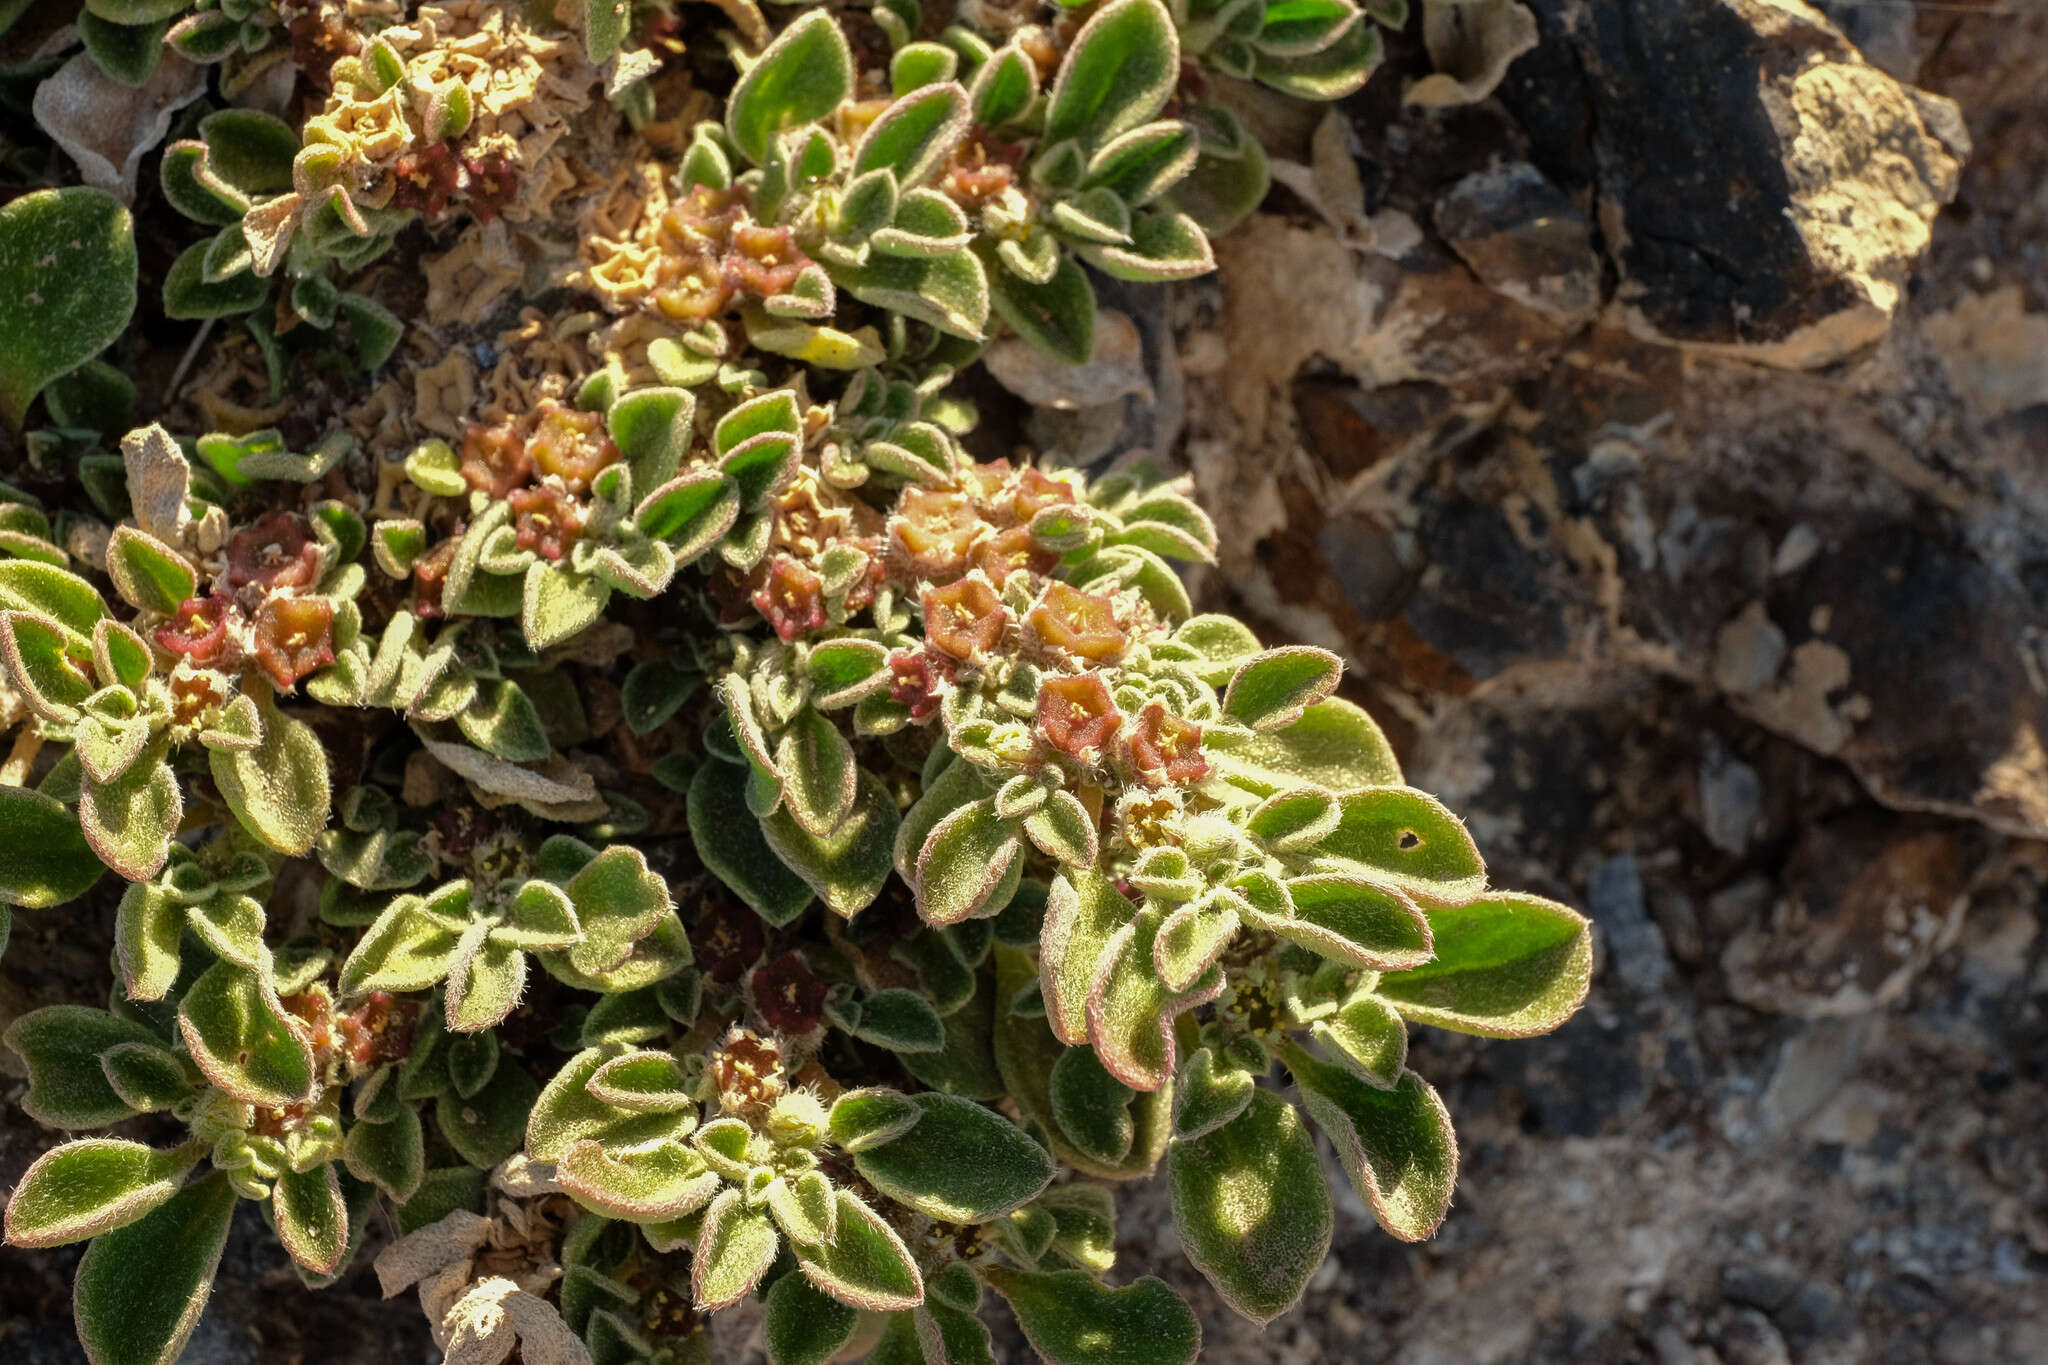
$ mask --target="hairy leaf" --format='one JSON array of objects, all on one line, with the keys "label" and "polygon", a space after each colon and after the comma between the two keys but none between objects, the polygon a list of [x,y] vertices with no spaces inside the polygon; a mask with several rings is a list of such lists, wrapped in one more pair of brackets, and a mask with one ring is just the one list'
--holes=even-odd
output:
[{"label": "hairy leaf", "polygon": [[1190,1258],[1237,1313],[1265,1324],[1294,1306],[1329,1250],[1333,1224],[1332,1204],[1313,1141],[1299,1111],[1271,1091],[1261,1089],[1237,1118],[1198,1138],[1176,1142],[1168,1154],[1167,1169],[1175,1223]]},{"label": "hairy leaf", "polygon": [[931,1217],[953,1222],[978,1223],[1025,1203],[1041,1191],[1053,1176],[1051,1161],[1042,1148],[1000,1115],[968,1100],[929,1092],[911,1097],[923,1115],[905,1134],[855,1154],[855,1167],[878,1191]]},{"label": "hairy leaf", "polygon": [[1495,892],[1463,905],[1434,907],[1426,912],[1435,943],[1435,957],[1415,969],[1383,977],[1375,991],[1408,1019],[1462,1032],[1505,1038],[1529,1037],[1558,1027],[1576,1010],[1588,991],[1592,964],[1589,920],[1567,907],[1535,896]]},{"label": "hairy leaf", "polygon": [[80,366],[107,347],[125,329],[136,303],[137,259],[131,214],[110,195],[98,189],[75,187],[25,193],[0,208],[0,416],[19,433],[34,397],[52,380]]},{"label": "hairy leaf", "polygon": [[1192,1310],[1164,1281],[1148,1276],[1121,1288],[1110,1288],[1082,1271],[1037,1273],[1001,1265],[985,1266],[982,1276],[1009,1304],[1032,1347],[1051,1365],[1190,1365],[1200,1352],[1202,1330]]},{"label": "hairy leaf", "polygon": [[74,1313],[79,1339],[92,1365],[169,1365],[177,1359],[203,1313],[238,1198],[225,1176],[216,1173],[187,1186],[141,1219],[94,1239],[78,1268],[74,1293]]},{"label": "hairy leaf", "polygon": [[1434,1089],[1412,1072],[1404,1072],[1393,1089],[1381,1089],[1337,1065],[1319,1062],[1291,1046],[1283,1057],[1299,1085],[1309,1113],[1335,1145],[1342,1164],[1383,1229],[1403,1241],[1421,1241],[1434,1234],[1447,1212],[1455,1186],[1458,1148],[1448,1112]]},{"label": "hairy leaf", "polygon": [[85,1239],[136,1221],[171,1197],[202,1151],[196,1144],[168,1152],[125,1140],[98,1138],[73,1141],[47,1151],[24,1171],[5,1208],[5,1240],[20,1247],[48,1247]]}]

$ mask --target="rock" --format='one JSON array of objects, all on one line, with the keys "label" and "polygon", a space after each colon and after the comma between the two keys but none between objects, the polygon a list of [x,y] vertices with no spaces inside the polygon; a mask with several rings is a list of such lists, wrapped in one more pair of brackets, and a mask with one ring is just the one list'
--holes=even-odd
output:
[{"label": "rock", "polygon": [[1605,942],[1614,973],[1627,988],[1645,996],[1658,990],[1669,973],[1671,964],[1662,931],[1648,915],[1635,854],[1626,852],[1596,865],[1587,881],[1587,903]]},{"label": "rock", "polygon": [[1589,321],[1601,304],[1601,264],[1593,249],[1590,222],[1580,207],[1527,162],[1512,161],[1459,180],[1437,201],[1434,218],[1438,233],[1485,285],[1522,305],[1548,315],[1571,327]]},{"label": "rock", "polygon": [[1954,828],[1923,828],[1910,833],[1874,816],[1857,816],[1809,827],[1779,875],[1779,894],[1766,923],[1752,923],[1729,942],[1722,956],[1723,975],[1730,995],[1750,1007],[1812,1019],[1836,1018],[1865,1013],[1898,999],[1915,976],[1956,937],[1965,905],[1968,871],[1981,842]]},{"label": "rock", "polygon": [[1954,308],[1927,318],[1923,326],[1952,385],[1967,404],[1986,417],[2002,417],[2048,401],[2048,313],[2027,311],[2023,291],[2014,284],[1985,293],[1967,295]]},{"label": "rock", "polygon": [[[1781,1133],[1793,1128],[1822,1108],[1855,1072],[1869,1031],[1863,1020],[1825,1020],[1803,1030],[1786,1043],[1758,1106],[1759,1118],[1766,1132]],[[1761,1307],[1775,1307],[1776,1303],[1763,1303]]]},{"label": "rock", "polygon": [[1752,1308],[1740,1308],[1725,1314],[1716,1325],[1715,1344],[1725,1365],[1791,1365],[1791,1356],[1783,1337],[1764,1314]]},{"label": "rock", "polygon": [[1732,1303],[1771,1313],[1789,1301],[1800,1285],[1800,1277],[1796,1268],[1786,1258],[1773,1256],[1724,1264],[1719,1273],[1719,1285],[1722,1297]]},{"label": "rock", "polygon": [[1731,755],[1717,736],[1709,734],[1703,743],[1698,778],[1701,826],[1711,844],[1725,852],[1741,857],[1759,831],[1763,816],[1763,783],[1755,769]]},{"label": "rock", "polygon": [[1628,5],[1536,0],[1541,46],[1518,62],[1499,93],[1533,135],[1532,160],[1565,188],[1590,192],[1620,276],[1617,310],[1636,335],[1785,367],[1809,368],[1830,363],[1882,336],[1899,306],[1906,277],[1929,243],[1934,215],[1956,193],[1961,157],[1952,105],[1920,95],[1865,61],[1839,32],[1809,9],[1765,0],[1670,0]]}]

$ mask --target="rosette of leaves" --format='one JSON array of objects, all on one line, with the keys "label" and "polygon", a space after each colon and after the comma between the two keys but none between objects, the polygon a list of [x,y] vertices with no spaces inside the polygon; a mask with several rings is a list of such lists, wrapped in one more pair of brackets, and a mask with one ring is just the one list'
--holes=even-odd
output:
[{"label": "rosette of leaves", "polygon": [[193,0],[189,12],[174,22],[166,34],[166,42],[188,60],[203,63],[218,62],[238,55],[251,56],[266,49],[284,26],[275,0]]},{"label": "rosette of leaves", "polygon": [[[184,215],[216,229],[214,235],[184,250],[164,278],[164,307],[172,318],[201,319],[253,313],[270,302],[281,266],[287,303],[297,319],[324,334],[346,321],[359,362],[372,371],[388,360],[403,332],[398,320],[368,296],[338,288],[330,273],[353,273],[381,255],[412,214],[400,210],[358,207],[338,185],[323,199],[306,193],[300,162],[329,154],[319,146],[302,146],[300,135],[281,119],[257,109],[231,108],[210,113],[198,123],[198,137],[172,143],[165,150],[159,171],[165,198]],[[279,342],[267,325],[253,318],[249,327],[268,359],[280,364]]]},{"label": "rosette of leaves", "polygon": [[1213,72],[1239,80],[1255,80],[1296,99],[1319,101],[1337,100],[1360,89],[1380,61],[1381,45],[1375,21],[1399,29],[1407,20],[1408,0],[1272,0],[1168,0],[1185,54]]},{"label": "rosette of leaves", "polygon": [[526,987],[529,953],[557,978],[582,989],[607,991],[643,988],[688,966],[691,951],[662,879],[650,872],[640,851],[619,844],[599,852],[565,834],[546,839],[534,856],[531,874],[517,872],[488,883],[472,876],[452,881],[424,895],[396,895],[365,931],[340,971],[339,986],[345,1000],[376,992],[425,992],[445,983],[445,1015],[449,1030],[470,1035],[495,1027],[514,1009]]},{"label": "rosette of leaves", "polygon": [[[520,545],[516,513],[509,503],[472,495],[476,516],[465,531],[449,570],[442,601],[451,614],[518,617],[528,647],[537,651],[571,638],[601,618],[614,590],[647,599],[666,589],[677,567],[712,552],[737,569],[750,569],[766,554],[773,525],[772,496],[794,473],[803,445],[802,421],[793,392],[776,389],[732,408],[713,427],[709,459],[682,469],[691,441],[694,398],[683,389],[649,387],[618,397],[605,408],[605,425],[620,455],[592,477],[588,511],[577,511],[578,532],[566,551],[556,557]],[[444,445],[437,468],[415,455],[412,476],[431,492],[456,493],[465,489]]]},{"label": "rosette of leaves", "polygon": [[747,322],[755,345],[825,368],[856,368],[882,359],[878,342],[830,328],[840,288],[863,302],[969,340],[980,340],[989,312],[988,281],[971,247],[972,231],[959,206],[931,185],[966,132],[970,112],[964,87],[937,72],[897,88],[897,98],[850,138],[836,135],[855,84],[854,57],[831,14],[814,10],[797,19],[745,70],[728,101],[724,122],[700,124],[679,176],[683,190],[736,191],[753,222],[790,230],[804,268]]},{"label": "rosette of leaves", "polygon": [[[396,711],[420,726],[453,724],[464,740],[482,752],[509,763],[539,762],[553,753],[543,714],[513,673],[506,669],[490,621],[457,620],[429,637],[427,629],[409,609],[395,611],[375,638],[360,634],[336,650],[335,662],[308,681],[308,694],[325,705],[376,706]],[[362,889],[378,889],[330,864],[330,869]]]},{"label": "rosette of leaves", "polygon": [[[167,1362],[175,1359],[203,1309],[237,1196],[260,1202],[280,1241],[312,1286],[331,1282],[352,1252],[375,1190],[343,1174],[337,1060],[329,1044],[334,1022],[319,976],[325,956],[300,956],[288,968],[265,955],[257,968],[223,959],[201,968],[189,958],[159,1009],[121,1014],[68,1004],[32,1011],[11,1025],[5,1041],[27,1064],[31,1085],[23,1106],[42,1123],[71,1130],[97,1128],[145,1114],[163,1114],[186,1128],[186,1141],[167,1149],[109,1137],[76,1138],[47,1152],[25,1172],[6,1206],[6,1238],[15,1245],[41,1247],[92,1239],[76,1275],[75,1310],[81,1342],[95,1359]],[[212,1171],[190,1179],[203,1159]]]},{"label": "rosette of leaves", "polygon": [[1011,328],[1058,359],[1083,364],[1092,352],[1093,290],[1076,257],[1117,278],[1141,281],[1184,280],[1215,268],[1208,236],[1194,218],[1163,201],[1194,166],[1200,140],[1195,125],[1164,114],[1179,82],[1181,54],[1171,15],[1159,0],[1117,0],[1092,14],[1067,49],[1048,89],[1040,96],[1033,59],[1016,40],[990,56],[975,74],[972,95],[973,119],[1000,139],[1030,137],[1032,144],[1020,184],[996,191],[981,208],[979,246],[990,265],[994,307]]},{"label": "rosette of leaves", "polygon": [[[71,742],[73,751],[44,782],[45,793],[72,798],[84,836],[105,864],[131,880],[148,880],[163,866],[186,809],[175,761],[193,745],[205,752],[215,785],[242,826],[268,846],[289,854],[306,853],[325,818],[329,791],[324,751],[305,723],[279,712],[264,685],[161,669],[150,643],[133,628],[112,618],[92,585],[63,570],[29,561],[9,561],[0,570],[39,570],[32,580],[17,571],[12,577],[26,608],[0,611],[0,671],[28,704],[47,737]],[[147,549],[137,554],[170,578],[170,592],[191,580],[191,568],[172,552]]]},{"label": "rosette of leaves", "polygon": [[939,364],[913,383],[909,378],[891,378],[875,366],[855,372],[835,402],[819,454],[819,472],[827,482],[842,488],[862,487],[873,476],[890,483],[912,483],[935,486],[953,484],[966,460],[956,439],[970,429],[963,414],[941,399],[956,372]]},{"label": "rosette of leaves", "polygon": [[899,817],[895,801],[879,778],[860,767],[850,742],[830,713],[851,709],[856,733],[872,733],[890,685],[886,648],[871,633],[846,631],[790,646],[775,644],[743,654],[716,686],[726,714],[705,737],[711,757],[690,780],[689,819],[697,850],[708,868],[772,926],[789,923],[817,897],[837,915],[851,917],[873,901],[887,881]]}]

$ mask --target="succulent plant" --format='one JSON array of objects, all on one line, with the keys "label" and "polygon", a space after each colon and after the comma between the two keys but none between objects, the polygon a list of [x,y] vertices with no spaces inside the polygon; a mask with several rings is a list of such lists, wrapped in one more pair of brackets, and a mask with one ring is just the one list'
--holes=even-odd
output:
[{"label": "succulent plant", "polygon": [[[186,341],[220,376],[162,415],[121,369],[137,270],[129,216],[96,190],[37,191],[0,208],[0,405],[27,455],[0,493],[0,915],[110,914],[115,951],[107,1004],[47,1003],[5,1034],[29,1072],[24,1112],[73,1136],[31,1164],[6,1207],[7,1238],[31,1248],[90,1240],[75,1281],[79,1337],[96,1365],[169,1365],[193,1333],[239,1201],[256,1203],[311,1288],[341,1276],[387,1214],[400,1236],[376,1258],[387,1293],[413,1284],[450,1359],[676,1363],[708,1358],[707,1317],[758,1297],[771,1361],[992,1362],[986,1290],[1054,1365],[1193,1360],[1200,1319],[1164,1281],[1115,1273],[1116,1183],[1164,1173],[1181,1246],[1231,1308],[1263,1323],[1298,1303],[1333,1234],[1317,1132],[1389,1234],[1427,1238],[1449,1208],[1458,1152],[1445,1103],[1406,1063],[1410,1024],[1516,1039],[1562,1024],[1587,991],[1589,924],[1560,903],[1492,888],[1472,836],[1402,769],[1328,650],[1279,643],[1197,605],[1175,564],[1213,561],[1218,538],[1188,479],[1133,459],[1096,474],[988,454],[960,376],[1005,332],[1069,364],[1093,354],[1096,274],[1169,282],[1213,269],[1210,240],[1265,192],[1264,154],[1209,82],[1252,78],[1291,98],[1333,99],[1371,70],[1374,33],[1354,5],[1114,1],[1042,27],[979,9],[806,7],[774,32],[751,6],[726,6],[737,70],[714,117],[691,12],[608,0],[560,6],[109,3],[90,19],[213,61],[219,96],[162,155],[164,196],[211,234],[182,245],[164,280],[168,324],[247,315],[240,335]],[[424,240],[431,300],[467,267],[488,277],[462,322],[403,282]],[[296,124],[238,97],[269,69],[305,83]],[[410,369],[376,379],[411,328]]]}]

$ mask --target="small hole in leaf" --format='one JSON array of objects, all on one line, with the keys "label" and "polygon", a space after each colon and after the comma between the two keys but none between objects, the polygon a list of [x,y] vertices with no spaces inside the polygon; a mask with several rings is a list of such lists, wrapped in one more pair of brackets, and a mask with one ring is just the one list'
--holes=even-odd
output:
[{"label": "small hole in leaf", "polygon": [[1398,835],[1397,846],[1402,851],[1412,851],[1420,847],[1422,841],[1420,836],[1414,830],[1404,830]]}]

